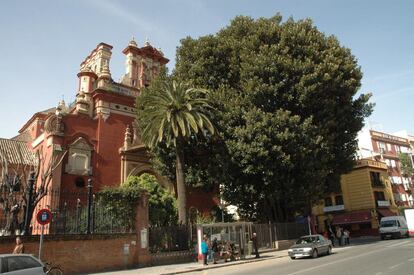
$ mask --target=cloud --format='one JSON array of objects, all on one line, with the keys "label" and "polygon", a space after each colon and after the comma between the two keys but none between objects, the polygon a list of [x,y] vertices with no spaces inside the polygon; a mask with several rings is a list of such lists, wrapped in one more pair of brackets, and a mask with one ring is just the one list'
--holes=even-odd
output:
[{"label": "cloud", "polygon": [[404,78],[409,78],[411,79],[414,75],[414,70],[405,70],[399,72],[391,73],[377,76],[364,78],[362,81],[364,84],[380,82],[392,80]]},{"label": "cloud", "polygon": [[126,8],[119,4],[119,2],[107,0],[88,0],[87,2],[92,5],[96,8],[99,9],[108,15],[132,24],[134,25],[144,32],[149,33],[155,34],[158,36],[164,36],[169,35],[157,26],[151,23],[151,20],[149,20],[144,16],[136,11],[131,10]]},{"label": "cloud", "polygon": [[373,94],[373,98],[375,102],[376,101],[388,98],[399,94],[408,93],[408,92],[413,93],[414,91],[414,86],[409,86],[411,87],[406,87],[399,89],[383,93],[377,96],[376,94]]}]

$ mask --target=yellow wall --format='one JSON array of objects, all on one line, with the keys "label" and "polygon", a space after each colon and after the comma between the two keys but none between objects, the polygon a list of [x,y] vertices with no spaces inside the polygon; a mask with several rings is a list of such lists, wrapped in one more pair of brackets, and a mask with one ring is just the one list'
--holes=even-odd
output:
[{"label": "yellow wall", "polygon": [[369,172],[365,169],[354,169],[351,173],[341,176],[341,188],[343,193],[343,197],[346,211],[352,211],[359,210],[370,209],[375,207],[374,195],[372,190]]},{"label": "yellow wall", "polygon": [[[391,185],[388,178],[387,167],[385,163],[369,160],[361,160],[356,165],[352,172],[341,176],[341,187],[345,210],[347,212],[366,210],[372,211],[372,228],[378,228],[378,221],[375,212],[376,206],[374,194],[374,191],[378,191],[383,192],[386,200],[390,201],[390,205],[389,209],[394,212],[397,212],[397,208],[394,201]],[[337,212],[331,212],[325,213],[323,209],[325,205],[323,201],[313,207],[313,214],[317,216],[320,230],[324,231],[325,229],[323,224],[325,219],[331,219],[336,214],[342,213],[345,211]],[[381,179],[384,184],[384,187],[373,187],[371,183],[370,172],[379,172]],[[336,195],[341,195],[341,193],[337,194],[333,193],[326,196],[331,198],[335,206],[335,198]]]}]

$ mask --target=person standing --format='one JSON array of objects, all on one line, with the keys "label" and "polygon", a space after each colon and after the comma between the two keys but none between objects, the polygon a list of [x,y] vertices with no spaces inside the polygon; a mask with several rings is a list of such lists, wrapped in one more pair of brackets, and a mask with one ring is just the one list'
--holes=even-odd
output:
[{"label": "person standing", "polygon": [[342,231],[340,227],[337,227],[336,234],[337,239],[338,241],[338,245],[341,246],[342,246],[342,240],[341,242],[342,236]]},{"label": "person standing", "polygon": [[217,259],[219,254],[219,250],[218,245],[217,238],[214,238],[211,249],[212,252],[213,264],[217,264]]},{"label": "person standing", "polygon": [[24,245],[20,237],[16,237],[16,245],[13,251],[13,254],[20,254],[24,253]]},{"label": "person standing", "polygon": [[259,254],[258,249],[257,238],[256,233],[253,233],[252,237],[251,239],[253,243],[253,247],[255,251],[255,258],[259,258],[260,257]]},{"label": "person standing", "polygon": [[205,236],[202,241],[201,244],[201,250],[203,257],[203,263],[204,265],[208,265],[207,262],[208,250],[208,246],[207,242],[208,238]]},{"label": "person standing", "polygon": [[350,231],[347,229],[345,229],[343,233],[344,235],[345,241],[345,245],[349,245],[350,243]]},{"label": "person standing", "polygon": [[328,235],[329,233],[329,239],[331,242],[333,247],[335,247],[335,235],[331,227],[329,225],[329,230]]}]

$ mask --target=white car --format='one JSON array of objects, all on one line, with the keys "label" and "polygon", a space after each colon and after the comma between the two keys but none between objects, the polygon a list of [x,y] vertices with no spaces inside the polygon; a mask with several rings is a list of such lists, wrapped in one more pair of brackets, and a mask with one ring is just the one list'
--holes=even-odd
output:
[{"label": "white car", "polygon": [[380,226],[379,230],[382,241],[386,238],[394,238],[409,237],[409,233],[407,223],[404,217],[402,216],[390,216],[386,217],[383,217],[380,222]]},{"label": "white car", "polygon": [[44,264],[36,258],[31,255],[27,254],[0,254],[0,274],[15,275],[42,275],[46,274],[44,270]]}]

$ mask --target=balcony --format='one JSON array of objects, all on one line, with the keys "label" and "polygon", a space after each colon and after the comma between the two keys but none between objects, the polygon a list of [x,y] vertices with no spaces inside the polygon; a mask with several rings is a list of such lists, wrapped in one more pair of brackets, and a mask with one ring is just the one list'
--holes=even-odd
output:
[{"label": "balcony", "polygon": [[385,185],[384,181],[381,180],[379,181],[372,182],[372,187],[384,188],[385,186]]},{"label": "balcony", "polygon": [[390,206],[390,202],[386,200],[377,200],[377,206],[380,207],[388,207]]},{"label": "balcony", "polygon": [[340,211],[345,210],[345,208],[343,204],[342,205],[328,206],[324,207],[323,210],[325,213],[330,212]]}]

